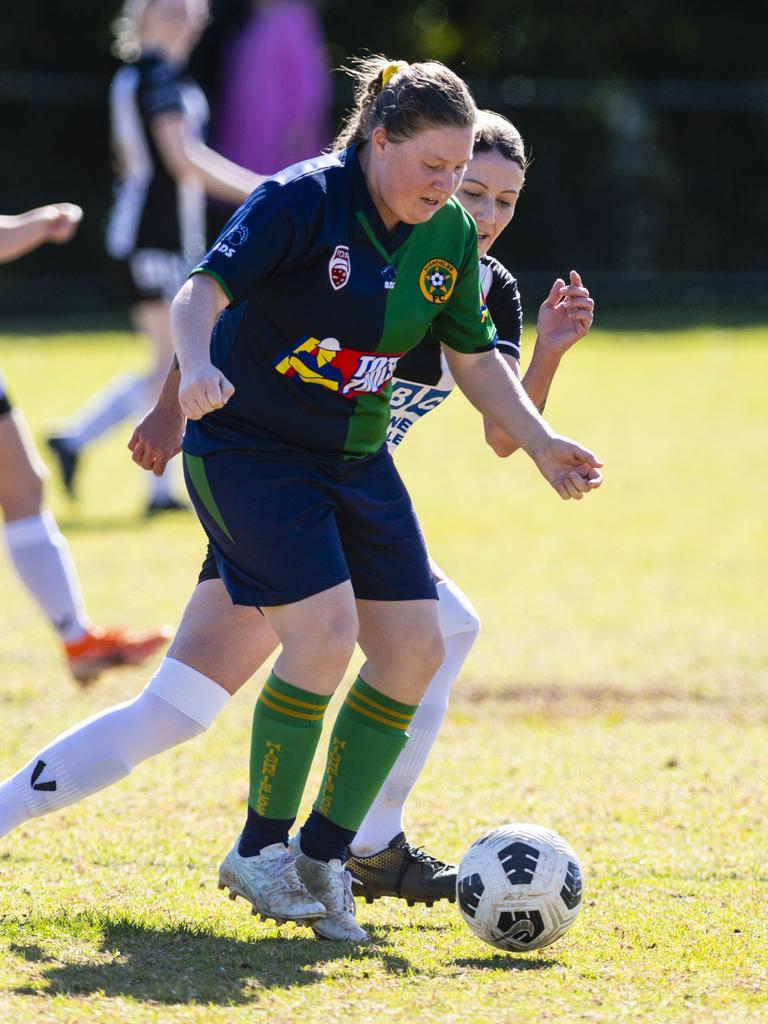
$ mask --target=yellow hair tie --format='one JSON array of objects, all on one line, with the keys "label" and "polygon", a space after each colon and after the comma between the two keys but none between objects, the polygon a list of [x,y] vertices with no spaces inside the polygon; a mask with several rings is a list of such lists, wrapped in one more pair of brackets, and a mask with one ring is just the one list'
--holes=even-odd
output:
[{"label": "yellow hair tie", "polygon": [[382,73],[382,90],[386,88],[391,78],[396,74],[408,67],[408,63],[404,61],[397,61],[388,64]]}]

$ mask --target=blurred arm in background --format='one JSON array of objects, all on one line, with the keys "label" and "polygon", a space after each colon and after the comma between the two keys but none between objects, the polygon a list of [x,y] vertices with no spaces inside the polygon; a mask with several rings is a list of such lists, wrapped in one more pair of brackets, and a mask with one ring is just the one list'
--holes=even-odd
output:
[{"label": "blurred arm in background", "polygon": [[33,209],[21,214],[9,216],[0,216],[0,263],[9,262],[35,249],[45,242],[66,243],[72,238],[83,216],[81,207],[68,203],[57,203]]}]

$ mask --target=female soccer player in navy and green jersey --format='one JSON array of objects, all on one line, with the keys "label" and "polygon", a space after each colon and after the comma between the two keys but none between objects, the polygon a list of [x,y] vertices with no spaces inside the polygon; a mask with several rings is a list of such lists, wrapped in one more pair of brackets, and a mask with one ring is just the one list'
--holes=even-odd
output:
[{"label": "female soccer player in navy and green jersey", "polygon": [[[307,902],[283,848],[327,699],[344,667],[357,628],[347,578],[357,587],[360,639],[368,661],[337,722],[317,810],[302,833],[296,867],[326,909],[315,930],[330,937],[362,937],[350,913],[347,876],[341,869],[341,852],[403,744],[403,730],[440,652],[432,600],[422,597],[431,581],[408,506],[382,450],[354,459],[337,450],[308,452],[318,438],[284,440],[258,425],[236,456],[271,480],[250,500],[241,487],[238,499],[258,508],[261,549],[276,547],[262,563],[274,576],[274,564],[303,585],[305,576],[321,574],[324,590],[284,606],[263,604],[285,647],[255,712],[251,809],[243,838],[222,866],[221,881],[249,898],[258,910],[285,918],[312,917],[320,910]],[[337,160],[303,167],[298,176],[338,175],[349,159],[362,157],[363,203],[358,212],[343,191],[339,193],[381,259],[379,283],[388,293],[403,285],[404,231],[395,236],[399,250],[382,228],[402,222],[426,225],[440,206],[444,223],[461,211],[445,200],[466,149],[453,148],[467,122],[455,119],[456,95],[449,97],[453,122],[430,103],[446,97],[445,80],[437,84],[434,66],[382,70],[379,64],[360,105],[359,148]],[[166,662],[145,692],[156,736],[142,732],[142,747],[159,746],[159,712],[163,703],[166,725],[181,739],[206,727],[221,705],[222,686],[232,691],[243,683],[274,642],[253,628],[258,616],[222,595],[220,584],[210,580],[199,587],[179,631],[187,640]],[[350,355],[346,335],[307,333],[278,351],[270,368],[300,391],[287,399],[299,401],[303,415],[330,392],[336,405],[316,405],[334,416],[323,436],[360,442],[366,432],[337,429],[345,391],[370,400],[387,371],[392,352],[358,349]],[[579,496],[600,481],[593,456],[546,432],[541,452],[528,430],[546,429],[521,399],[501,360],[492,353],[448,357],[457,378],[510,434],[521,440],[565,496]],[[235,596],[263,584],[261,567],[233,548],[252,543],[232,517],[215,456],[192,452],[191,468],[202,514],[217,546],[217,561]],[[459,269],[437,233],[428,258],[414,260],[418,275],[402,302],[429,303],[447,315],[458,281],[471,273],[467,260]],[[315,264],[335,295],[349,286],[358,265],[354,247],[335,236]],[[246,242],[251,226],[242,217],[222,237],[219,264]],[[234,419],[209,417],[220,450],[239,442]],[[237,341],[236,331],[249,314],[240,303],[241,322],[219,321],[219,360]],[[474,337],[486,345],[476,281],[474,314],[467,317],[460,344]],[[282,517],[295,499],[300,510],[292,529],[275,543],[275,526],[264,519]],[[207,378],[205,402],[224,399],[230,387],[218,370]],[[450,338],[465,309],[459,304],[454,315],[441,317]],[[360,401],[359,412],[369,427],[378,407]],[[489,357],[492,361],[481,381],[488,404],[478,393],[476,372]],[[342,544],[347,579],[333,585]],[[362,256],[365,289],[376,279]],[[119,714],[140,717],[139,700]],[[303,233],[307,243],[317,243],[318,230]],[[170,727],[171,707],[185,710]],[[290,244],[298,244],[302,235],[290,228]],[[285,413],[268,409],[270,423]],[[284,190],[295,178],[287,176],[277,186]],[[574,476],[568,468],[574,460],[582,467]],[[290,245],[274,258],[284,261]],[[242,629],[242,644],[232,643]]]},{"label": "female soccer player in navy and green jersey", "polygon": [[[174,301],[172,317],[180,369],[179,403],[189,420],[183,451],[189,489],[232,602],[261,608],[283,646],[254,712],[248,821],[220,871],[220,884],[249,897],[260,912],[280,919],[313,920],[319,934],[362,941],[366,935],[356,924],[343,855],[404,744],[408,725],[443,656],[434,580],[412,507],[385,446],[392,378],[398,359],[420,342],[429,327],[439,336],[455,381],[477,406],[526,450],[563,498],[589,491],[599,463],[591,453],[551,433],[495,349],[496,332],[480,296],[475,222],[452,197],[472,153],[475,107],[465,85],[441,65],[384,66],[374,61],[359,92],[359,109],[341,150],[282,172],[262,185],[238,212]],[[285,850],[329,700],[342,677],[357,640],[367,658],[333,728],[324,778],[310,818]]]}]

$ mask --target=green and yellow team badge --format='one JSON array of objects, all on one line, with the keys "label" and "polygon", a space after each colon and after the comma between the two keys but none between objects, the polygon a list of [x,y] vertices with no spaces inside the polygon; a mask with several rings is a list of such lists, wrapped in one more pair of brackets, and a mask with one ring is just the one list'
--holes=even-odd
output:
[{"label": "green and yellow team badge", "polygon": [[455,286],[457,275],[457,270],[450,262],[436,257],[425,264],[420,274],[419,281],[421,292],[428,301],[437,304],[442,304],[450,298]]}]

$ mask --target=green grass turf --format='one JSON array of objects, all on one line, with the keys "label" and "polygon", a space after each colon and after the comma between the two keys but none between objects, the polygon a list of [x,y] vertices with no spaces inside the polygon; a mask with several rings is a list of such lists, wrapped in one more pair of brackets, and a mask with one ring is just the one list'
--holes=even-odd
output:
[{"label": "green grass turf", "polygon": [[[768,377],[768,328],[698,326],[690,330],[596,333],[566,358],[547,410],[553,425],[595,448],[606,461],[604,490],[580,503],[561,503],[521,455],[502,462],[484,449],[478,417],[458,395],[414,432],[399,456],[434,555],[473,598],[485,627],[454,696],[446,726],[408,809],[408,835],[442,856],[456,859],[484,829],[511,820],[530,820],[561,830],[581,855],[587,883],[584,911],[566,938],[540,953],[513,956],[494,951],[469,934],[453,907],[411,908],[392,900],[358,908],[373,946],[356,950],[312,940],[303,929],[266,927],[216,890],[216,867],[241,823],[246,793],[250,712],[260,674],[235,700],[208,735],[140,767],[128,781],[56,816],[30,822],[0,843],[0,1021],[218,1022],[315,1020],[462,1022],[756,1022],[768,1019],[768,730],[765,578],[768,567],[765,381]],[[80,504],[70,508],[54,480],[49,495],[76,556],[91,613],[98,621],[144,627],[178,620],[202,555],[202,535],[191,517],[142,522],[143,481],[124,453],[128,427],[87,456]],[[115,671],[86,693],[69,681],[50,632],[5,563],[0,563],[1,777],[18,767],[62,728],[137,692],[148,674],[142,670]],[[69,412],[112,373],[141,363],[142,351],[124,334],[33,335],[0,338],[0,362],[39,439],[52,417]]]}]

